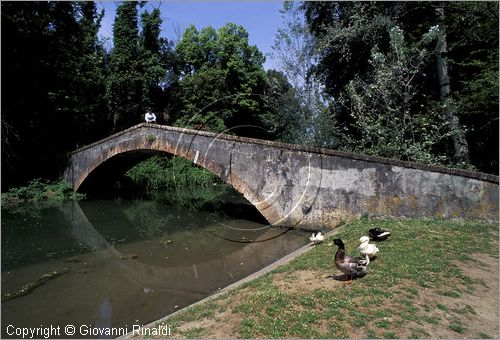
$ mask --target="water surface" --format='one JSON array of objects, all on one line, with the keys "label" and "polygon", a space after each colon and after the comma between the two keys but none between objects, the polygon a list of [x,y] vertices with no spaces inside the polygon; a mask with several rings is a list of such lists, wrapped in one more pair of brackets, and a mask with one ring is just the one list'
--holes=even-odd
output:
[{"label": "water surface", "polygon": [[[86,325],[94,327],[131,327],[135,324],[147,324],[201,299],[275,261],[305,244],[308,238],[299,231],[269,226],[234,207],[235,198],[228,197],[232,205],[206,204],[195,208],[144,199],[112,199],[71,202],[44,209],[29,209],[22,213],[2,212],[2,297],[17,293],[26,286],[38,282],[46,275],[57,274],[23,295],[2,302],[2,337],[11,337],[6,332],[6,326],[23,327]],[[76,337],[86,337],[76,333]]]}]

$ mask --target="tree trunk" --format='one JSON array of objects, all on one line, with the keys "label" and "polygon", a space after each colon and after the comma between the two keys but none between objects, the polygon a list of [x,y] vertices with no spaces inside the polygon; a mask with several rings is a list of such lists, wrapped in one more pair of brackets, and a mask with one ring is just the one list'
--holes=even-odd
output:
[{"label": "tree trunk", "polygon": [[436,8],[439,18],[439,33],[437,39],[436,52],[437,56],[436,60],[437,64],[437,73],[440,86],[440,97],[444,106],[444,114],[452,132],[452,139],[454,155],[454,160],[459,163],[470,164],[468,143],[465,137],[465,133],[461,127],[458,117],[454,114],[454,103],[451,95],[450,82],[448,72],[448,67],[446,57],[447,50],[446,35],[444,24],[444,8],[442,5]]}]

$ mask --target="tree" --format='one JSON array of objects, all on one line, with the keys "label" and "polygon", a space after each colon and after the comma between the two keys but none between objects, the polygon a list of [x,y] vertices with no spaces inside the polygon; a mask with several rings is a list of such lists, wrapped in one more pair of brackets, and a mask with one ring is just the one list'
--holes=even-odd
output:
[{"label": "tree", "polygon": [[469,148],[469,156],[472,164],[484,171],[498,174],[498,142],[499,134],[498,125],[499,62],[499,35],[498,31],[499,21],[498,17],[499,9],[499,2],[450,2],[445,4],[445,11],[444,24],[446,28],[448,51],[446,55],[450,77],[451,91],[455,112],[461,124],[467,128],[466,137]]},{"label": "tree", "polygon": [[447,47],[446,33],[444,24],[445,14],[444,6],[441,3],[436,9],[439,18],[438,31],[436,46],[436,63],[437,73],[440,90],[440,97],[443,103],[444,114],[452,130],[456,132],[451,135],[453,144],[454,156],[455,161],[464,165],[470,164],[468,143],[465,137],[465,132],[460,127],[459,119],[455,113],[455,106],[454,101],[451,95],[450,79],[448,69],[448,64],[446,54],[448,52]]},{"label": "tree", "polygon": [[250,46],[248,42],[248,34],[242,26],[229,23],[217,30],[207,26],[199,31],[193,26],[189,26],[176,46],[175,52],[178,63],[179,95],[182,102],[181,112],[176,113],[175,125],[220,132],[228,128],[239,126],[238,134],[258,136],[262,130],[249,127],[260,125],[260,116],[264,111],[263,95],[266,84],[266,77],[262,65],[265,59],[260,51],[254,46]]},{"label": "tree", "polygon": [[139,117],[143,110],[142,105],[142,95],[143,85],[140,72],[138,35],[138,14],[136,2],[121,2],[116,9],[116,17],[113,26],[113,40],[114,46],[110,56],[109,69],[106,91],[106,95],[109,111],[112,116],[113,128],[116,131],[129,127],[135,122],[140,122]]},{"label": "tree", "polygon": [[377,46],[373,48],[369,62],[371,69],[364,79],[359,76],[349,82],[346,88],[346,95],[342,97],[342,102],[350,105],[349,111],[354,119],[356,128],[360,131],[360,138],[351,140],[352,147],[355,151],[404,160],[435,164],[446,160],[446,155],[436,153],[435,147],[447,136],[447,125],[437,106],[429,102],[425,105],[421,104],[423,99],[415,100],[421,95],[418,81],[430,53],[429,43],[439,34],[439,28],[435,26],[430,28],[429,32],[424,35],[418,45],[410,47],[405,40],[404,32],[396,26],[389,30],[390,42],[390,50],[387,54],[381,53]]},{"label": "tree", "polygon": [[[63,118],[67,123],[71,116],[72,126],[68,130],[67,140],[76,139],[75,145],[66,145],[66,147],[73,147],[90,143],[109,134],[111,125],[107,122],[107,109],[104,97],[105,92],[106,58],[103,43],[97,38],[104,12],[99,13],[94,2],[75,2],[72,16],[76,19],[77,30],[73,34],[73,38],[68,38],[62,45],[59,39],[59,55],[64,55],[70,51],[70,55],[59,63],[58,70],[67,69],[58,87],[64,89],[66,93],[60,95],[58,100],[54,101],[54,105],[59,106],[56,110],[64,114]],[[60,28],[61,34],[67,34],[65,26]]]},{"label": "tree", "polygon": [[298,144],[306,144],[303,128],[305,126],[304,117],[301,111],[301,104],[294,87],[288,81],[286,76],[281,72],[274,70],[267,70],[268,86],[266,90],[266,100],[267,112],[261,116],[264,127],[269,130],[270,134],[276,139],[282,142]]},{"label": "tree", "polygon": [[[54,67],[53,72],[48,81],[48,99],[52,112],[47,112],[46,122],[54,126],[59,122],[65,122],[65,129],[60,129],[51,149],[58,154],[63,154],[76,146],[91,142],[100,136],[107,134],[105,108],[103,97],[105,86],[105,60],[103,48],[97,37],[101,21],[104,13],[98,13],[95,2],[54,2],[51,9],[53,19],[49,27],[51,42],[48,46],[49,53],[52,57],[51,62]],[[43,130],[48,133],[44,139],[50,140],[54,139],[54,134],[51,128]],[[67,143],[59,143],[62,138]]]},{"label": "tree", "polygon": [[8,185],[19,185],[26,181],[35,177],[56,178],[58,169],[54,165],[61,165],[67,152],[99,135],[99,129],[90,127],[103,116],[102,97],[104,62],[102,46],[97,38],[102,13],[97,12],[94,2],[13,2],[2,4],[2,71],[3,86],[2,90],[2,181]]},{"label": "tree", "polygon": [[159,111],[162,102],[161,99],[163,92],[160,86],[160,82],[163,78],[166,71],[161,59],[161,50],[163,41],[160,37],[160,28],[162,21],[159,8],[154,8],[151,13],[146,11],[141,15],[142,31],[140,39],[140,59],[143,79],[142,100],[142,105],[153,107]]},{"label": "tree", "polygon": [[[337,146],[337,133],[334,122],[328,108],[328,103],[322,95],[322,88],[319,80],[312,71],[316,65],[314,49],[314,38],[301,15],[300,5],[292,2],[284,2],[281,12],[285,28],[278,29],[273,48],[274,57],[280,61],[280,68],[292,84],[294,91],[294,96],[298,101],[297,113],[301,113],[303,117],[289,117],[296,122],[293,127],[297,130],[291,134],[296,136],[296,143],[332,148]],[[290,96],[285,91],[283,95]]]},{"label": "tree", "polygon": [[314,36],[315,50],[319,52],[317,65],[311,68],[324,82],[326,92],[336,98],[356,73],[362,75],[368,71],[369,67],[368,61],[371,55],[372,46],[378,45],[380,50],[386,52],[390,43],[386,32],[397,24],[391,17],[390,12],[391,6],[397,6],[393,3],[381,2],[347,2],[303,2],[301,8],[304,12],[305,20],[311,32]]},{"label": "tree", "polygon": [[[388,29],[398,25],[406,34],[409,47],[415,44],[430,26],[438,26],[441,34],[437,36],[435,54],[430,54],[418,81],[421,94],[413,99],[425,107],[428,100],[440,101],[442,106],[441,112],[448,122],[449,136],[439,147],[438,153],[449,152],[449,165],[469,168],[467,149],[488,151],[487,158],[480,152],[471,152],[471,162],[484,171],[498,172],[497,166],[491,166],[498,163],[498,124],[490,124],[495,118],[490,113],[498,104],[498,63],[491,60],[498,60],[498,3],[445,2],[304,2],[302,8],[306,21],[315,38],[315,45],[319,64],[312,69],[322,80],[327,93],[337,99],[344,93],[349,82],[360,77],[364,79],[370,73],[369,62],[372,47],[376,45],[381,53],[386,54],[390,52]],[[336,107],[335,117],[341,131],[354,140],[360,140],[360,133],[352,116],[347,109],[350,105]],[[479,95],[483,100],[480,106],[484,109],[480,112],[470,106]],[[487,142],[477,134],[478,129],[487,132]]]}]

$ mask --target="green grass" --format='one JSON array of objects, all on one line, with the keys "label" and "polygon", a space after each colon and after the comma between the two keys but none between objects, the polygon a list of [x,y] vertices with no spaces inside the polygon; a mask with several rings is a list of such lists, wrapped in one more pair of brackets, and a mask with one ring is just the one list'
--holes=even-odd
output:
[{"label": "green grass", "polygon": [[383,338],[388,339],[398,339],[399,337],[394,334],[396,333],[391,332],[387,332],[383,334]]},{"label": "green grass", "polygon": [[[347,224],[333,237],[343,239],[348,253],[355,255],[359,237],[375,226],[392,231],[391,239],[377,244],[380,250],[378,258],[369,265],[369,274],[348,284],[335,282],[316,289],[289,290],[281,288],[273,279],[279,272],[280,279],[292,283],[296,281],[298,270],[316,271],[324,277],[329,274],[338,273],[333,263],[333,256],[337,247],[328,245],[333,239],[328,239],[322,244],[271,272],[221,296],[211,302],[196,306],[176,315],[173,321],[176,325],[203,318],[212,318],[215,311],[224,308],[241,315],[240,321],[226,337],[257,338],[349,338],[354,330],[358,337],[379,338],[425,338],[430,336],[425,327],[431,326],[436,327],[442,324],[440,315],[445,314],[454,321],[449,326],[451,337],[454,333],[467,334],[467,325],[458,317],[474,315],[473,307],[466,305],[459,309],[448,306],[445,300],[419,305],[421,293],[427,289],[444,298],[460,299],[462,290],[473,286],[473,280],[465,274],[452,262],[459,256],[462,261],[474,261],[469,255],[476,252],[495,256],[499,255],[496,241],[496,226],[470,221],[457,222],[442,220],[372,220],[363,219]],[[207,334],[195,329],[190,337],[202,337]]]},{"label": "green grass", "polygon": [[483,332],[482,332],[479,334],[480,338],[485,339],[490,339],[494,338],[490,335]]},{"label": "green grass", "polygon": [[438,294],[445,296],[456,298],[460,297],[460,293],[456,291],[438,291]]},{"label": "green grass", "polygon": [[373,339],[374,339],[378,338],[376,334],[373,330],[369,329],[368,329],[366,333],[366,338]]},{"label": "green grass", "polygon": [[411,332],[409,338],[414,339],[425,338],[429,338],[430,334],[422,328],[421,327],[418,327],[411,329]]},{"label": "green grass", "polygon": [[467,315],[468,314],[476,314],[476,313],[473,307],[469,305],[465,305],[464,307],[457,309],[453,309],[453,311],[459,314]]},{"label": "green grass", "polygon": [[180,314],[178,314],[171,318],[169,318],[169,324],[175,324],[196,321],[205,318],[212,318],[215,314],[216,309],[217,310],[218,306],[215,302],[211,301],[206,303],[197,305],[187,309]]},{"label": "green grass", "polygon": [[250,318],[245,318],[241,320],[239,327],[239,332],[242,338],[250,338],[253,333],[253,332],[257,327],[257,325],[254,319]]},{"label": "green grass", "polygon": [[448,311],[448,307],[445,305],[438,303],[437,306],[437,308],[446,312]]},{"label": "green grass", "polygon": [[385,320],[381,320],[383,321],[378,321],[376,324],[376,325],[378,328],[382,328],[386,329],[390,327],[391,324],[387,321]]},{"label": "green grass", "polygon": [[195,328],[192,328],[187,331],[182,333],[186,338],[200,338],[200,337],[203,333],[204,329],[199,327]]},{"label": "green grass", "polygon": [[429,324],[438,325],[441,321],[442,320],[438,317],[434,316],[424,316],[422,320]]},{"label": "green grass", "polygon": [[460,334],[464,334],[467,329],[466,327],[459,322],[452,322],[449,326],[450,329]]}]

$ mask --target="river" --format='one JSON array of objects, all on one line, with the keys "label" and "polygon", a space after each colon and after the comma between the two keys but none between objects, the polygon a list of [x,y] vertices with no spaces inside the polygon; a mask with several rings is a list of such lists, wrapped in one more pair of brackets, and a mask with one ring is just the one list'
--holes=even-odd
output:
[{"label": "river", "polygon": [[[307,243],[307,235],[300,231],[268,226],[254,209],[236,193],[226,190],[222,200],[212,201],[191,200],[194,204],[144,198],[125,198],[91,199],[78,202],[66,202],[43,208],[32,206],[15,212],[2,210],[2,338],[19,338],[20,329],[29,327],[34,328],[74,325],[77,330],[74,337],[97,337],[78,333],[79,326],[105,329],[147,324],[214,293],[226,286],[264,267]],[[192,193],[186,193],[181,200],[185,202]],[[62,331],[59,337],[68,337]]]}]

